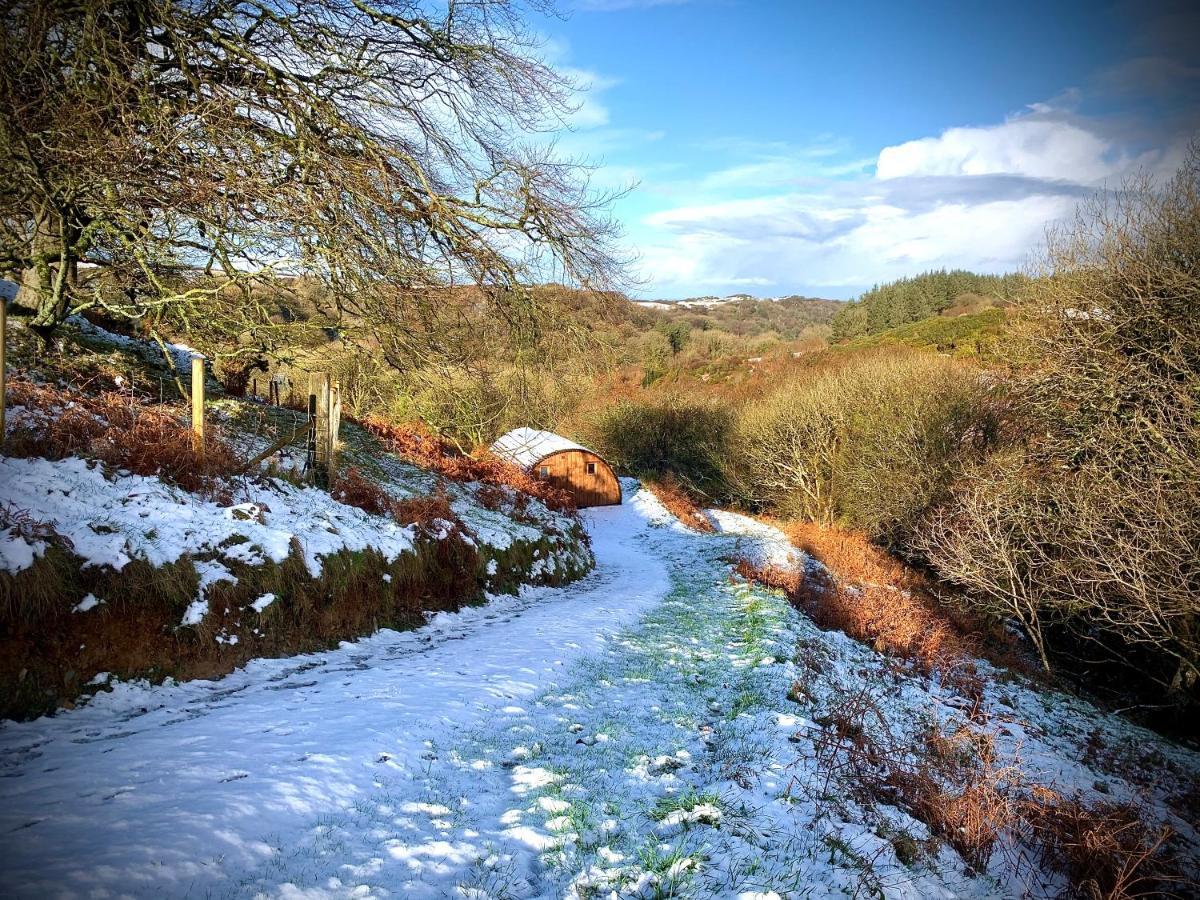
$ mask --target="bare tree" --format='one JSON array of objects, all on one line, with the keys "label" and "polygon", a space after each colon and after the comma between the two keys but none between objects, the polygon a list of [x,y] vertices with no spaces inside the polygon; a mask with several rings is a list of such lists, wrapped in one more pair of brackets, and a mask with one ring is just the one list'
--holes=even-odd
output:
[{"label": "bare tree", "polygon": [[1044,267],[1022,312],[1024,368],[1015,388],[1017,439],[1007,453],[963,482],[954,501],[933,517],[921,547],[941,574],[970,588],[990,608],[1023,621],[1047,661],[1040,630],[1045,619],[1068,625],[1080,641],[1135,650],[1139,675],[1159,682],[1176,703],[1195,702],[1200,680],[1200,149],[1193,149],[1178,175],[1166,185],[1139,178],[1082,206],[1076,221],[1050,237]]},{"label": "bare tree", "polygon": [[932,561],[941,577],[966,589],[970,607],[1000,619],[1018,622],[1033,645],[1046,672],[1051,670],[1045,627],[1060,620],[1051,587],[1054,550],[1046,530],[1051,524],[1048,507],[1036,481],[1025,478],[1023,454],[1011,451],[998,454],[986,463],[964,473],[953,502],[934,509],[914,541],[915,549]]},{"label": "bare tree", "polygon": [[540,306],[525,284],[551,278],[590,288],[611,285],[620,274],[607,198],[590,190],[585,167],[556,158],[549,138],[528,135],[562,126],[576,87],[542,60],[521,15],[540,0],[305,0],[14,0],[0,14],[5,40],[0,59],[0,267],[20,278],[19,304],[33,310],[32,325],[46,336],[73,311],[99,306],[116,315],[156,323],[166,316],[264,340],[279,324],[259,285],[281,272],[323,281],[330,314],[352,328],[370,328],[391,359],[443,350],[436,338],[479,317],[446,299],[454,285],[471,285],[471,302],[515,333],[536,337]]}]

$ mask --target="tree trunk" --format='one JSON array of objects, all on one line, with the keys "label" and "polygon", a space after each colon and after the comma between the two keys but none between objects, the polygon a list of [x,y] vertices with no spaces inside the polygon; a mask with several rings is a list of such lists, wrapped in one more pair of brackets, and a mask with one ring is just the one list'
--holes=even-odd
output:
[{"label": "tree trunk", "polygon": [[1168,688],[1168,696],[1174,696],[1186,695],[1193,692],[1198,679],[1196,669],[1185,660],[1180,658],[1175,673]]},{"label": "tree trunk", "polygon": [[29,327],[42,341],[43,349],[47,348],[53,332],[66,318],[69,312],[72,289],[77,281],[77,263],[73,255],[72,229],[68,227],[64,233],[64,216],[58,211],[43,210],[39,212],[30,248],[31,264],[23,269],[21,281],[14,304],[34,311]]},{"label": "tree trunk", "polygon": [[1044,640],[1039,619],[1036,611],[1030,611],[1028,616],[1021,616],[1022,623],[1028,636],[1034,644],[1045,673],[1050,674],[1052,670]]}]

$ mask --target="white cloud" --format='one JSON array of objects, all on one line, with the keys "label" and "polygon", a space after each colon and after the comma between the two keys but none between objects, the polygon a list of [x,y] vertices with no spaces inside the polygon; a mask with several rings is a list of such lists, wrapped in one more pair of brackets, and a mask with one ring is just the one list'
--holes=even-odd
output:
[{"label": "white cloud", "polygon": [[557,70],[572,81],[577,89],[574,100],[575,109],[568,115],[565,124],[572,129],[593,129],[608,125],[610,118],[610,111],[601,98],[604,92],[618,84],[619,80],[586,70],[560,65]]},{"label": "white cloud", "polygon": [[901,270],[901,275],[948,264],[989,271],[1011,270],[1019,267],[1030,249],[1043,237],[1046,225],[1069,214],[1076,204],[1070,196],[1034,195],[1014,200],[1000,200],[978,204],[952,203],[940,205],[920,214],[894,207],[880,206],[868,208],[864,224],[843,237],[839,243],[859,257]]},{"label": "white cloud", "polygon": [[[928,137],[885,148],[879,153],[875,177],[886,179],[914,176],[964,176],[1006,174],[1042,179],[1057,179],[1079,183],[1096,183],[1120,174],[1130,162],[1115,151],[1110,143],[1096,134],[1065,121],[1022,118],[989,127],[950,128],[937,137]],[[1039,113],[1049,111],[1042,107],[1034,110]]]},{"label": "white cloud", "polygon": [[665,239],[644,247],[642,259],[645,274],[654,281],[653,293],[666,296],[704,292],[704,285],[753,284],[757,281],[841,296],[865,285],[943,266],[961,266],[981,271],[1008,272],[1020,267],[1029,249],[1039,242],[1047,223],[1069,214],[1075,202],[1072,196],[1038,195],[980,203],[945,203],[919,212],[866,196],[836,198],[791,194],[783,196],[666,211],[647,217],[646,224],[665,234]]},{"label": "white cloud", "polygon": [[[1042,240],[1047,226],[1070,215],[1080,198],[1142,166],[1160,174],[1175,152],[1172,147],[1141,151],[1106,134],[1098,124],[1065,112],[1059,102],[1031,106],[1027,113],[994,126],[952,128],[939,135],[884,148],[876,159],[875,176],[836,178],[837,160],[821,161],[832,169],[814,176],[811,155],[789,159],[784,153],[721,169],[695,181],[695,194],[716,199],[651,212],[635,226],[644,275],[654,296],[678,296],[709,292],[719,286],[762,283],[831,296],[849,296],[868,285],[933,268],[960,267],[993,272],[1019,270]],[[721,199],[719,194],[748,187],[757,189],[759,196]],[[862,174],[862,163],[846,162],[841,171]]]},{"label": "white cloud", "polygon": [[778,155],[716,171],[705,176],[700,183],[701,188],[707,190],[747,187],[784,186],[815,177],[832,177],[860,173],[875,162],[875,158],[868,158],[837,161],[813,156],[797,158],[793,156]]}]

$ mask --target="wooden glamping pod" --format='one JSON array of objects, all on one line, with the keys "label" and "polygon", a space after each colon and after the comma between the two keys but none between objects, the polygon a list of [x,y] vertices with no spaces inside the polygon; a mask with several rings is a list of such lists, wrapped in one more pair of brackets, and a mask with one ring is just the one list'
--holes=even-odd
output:
[{"label": "wooden glamping pod", "polygon": [[490,448],[493,454],[516,465],[537,478],[548,481],[572,495],[578,508],[620,504],[622,499],[619,481],[609,464],[594,452],[554,433],[524,427],[513,430],[499,438]]}]

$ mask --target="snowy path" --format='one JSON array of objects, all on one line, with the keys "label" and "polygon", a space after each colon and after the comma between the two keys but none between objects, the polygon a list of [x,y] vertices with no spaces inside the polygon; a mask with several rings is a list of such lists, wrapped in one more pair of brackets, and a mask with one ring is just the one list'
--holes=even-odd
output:
[{"label": "snowy path", "polygon": [[628,504],[588,513],[598,565],[595,573],[566,590],[534,589],[452,615],[440,614],[429,627],[408,634],[386,631],[331,652],[277,660],[261,660],[221,680],[155,688],[123,684],[79,710],[30,723],[0,725],[0,887],[40,897],[55,888],[86,893],[96,888],[147,895],[182,894],[193,884],[220,883],[229,872],[255,866],[274,853],[262,837],[287,842],[313,818],[355,802],[371,789],[383,759],[391,766],[420,767],[426,741],[479,722],[510,703],[521,702],[560,678],[569,659],[601,649],[612,635],[665,595],[669,585],[664,563],[639,548],[647,525],[645,505]]}]

